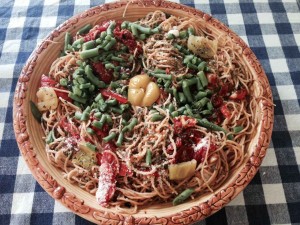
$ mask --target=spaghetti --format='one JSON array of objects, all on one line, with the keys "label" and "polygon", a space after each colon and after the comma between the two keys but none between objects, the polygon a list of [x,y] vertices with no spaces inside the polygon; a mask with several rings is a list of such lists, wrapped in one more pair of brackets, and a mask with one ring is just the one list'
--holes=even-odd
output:
[{"label": "spaghetti", "polygon": [[47,76],[42,76],[37,105],[42,114],[41,124],[45,133],[46,151],[49,162],[63,171],[63,175],[66,180],[94,195],[102,207],[115,207],[119,212],[133,214],[142,206],[152,203],[173,201],[173,205],[180,204],[186,198],[195,198],[208,192],[212,192],[222,185],[226,180],[244,161],[247,145],[253,136],[257,125],[256,117],[261,91],[253,88],[254,80],[241,55],[241,49],[231,41],[230,37],[222,35],[218,30],[209,29],[194,18],[179,18],[157,10],[136,22],[107,21],[93,26],[86,26],[78,31],[74,38],[67,32],[65,40],[65,47],[61,57],[54,61]]}]

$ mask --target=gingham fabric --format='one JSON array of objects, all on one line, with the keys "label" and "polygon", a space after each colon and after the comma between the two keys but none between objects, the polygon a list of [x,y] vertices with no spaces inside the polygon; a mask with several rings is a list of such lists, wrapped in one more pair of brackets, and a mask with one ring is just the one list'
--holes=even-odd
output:
[{"label": "gingham fabric", "polygon": [[[248,187],[235,199],[227,206],[212,216],[196,224],[227,224],[231,225],[262,224],[300,224],[300,104],[300,7],[296,0],[226,0],[222,1],[194,0],[183,0],[179,2],[194,7],[212,15],[227,25],[245,40],[253,50],[263,66],[271,84],[275,103],[275,115],[274,130],[270,147],[259,171]],[[39,185],[34,179],[21,156],[17,146],[13,130],[12,106],[15,87],[21,70],[29,56],[38,43],[54,28],[70,17],[93,6],[105,3],[105,1],[73,0],[0,0],[0,7],[0,225],[15,225],[32,224],[36,225],[61,224],[71,225],[92,224],[74,214],[50,197]]]}]

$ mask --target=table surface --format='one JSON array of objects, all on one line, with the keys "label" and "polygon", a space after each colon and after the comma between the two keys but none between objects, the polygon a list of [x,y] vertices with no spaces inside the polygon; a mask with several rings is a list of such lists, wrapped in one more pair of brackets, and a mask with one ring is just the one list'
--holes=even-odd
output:
[{"label": "table surface", "polygon": [[[300,7],[296,0],[244,0],[240,1],[236,0],[213,1],[203,0],[183,0],[179,2],[194,7],[212,15],[227,25],[247,42],[260,61],[269,79],[274,97],[275,109],[274,129],[271,143],[266,156],[260,169],[248,187],[235,199],[227,206],[212,216],[196,224],[264,224],[300,224],[300,87]],[[21,156],[16,143],[13,128],[12,110],[14,90],[21,70],[29,56],[38,43],[54,28],[70,17],[93,6],[105,3],[105,1],[72,0],[0,0],[0,7],[0,224],[22,225],[27,224],[92,224],[73,213],[51,198],[34,179]]]}]

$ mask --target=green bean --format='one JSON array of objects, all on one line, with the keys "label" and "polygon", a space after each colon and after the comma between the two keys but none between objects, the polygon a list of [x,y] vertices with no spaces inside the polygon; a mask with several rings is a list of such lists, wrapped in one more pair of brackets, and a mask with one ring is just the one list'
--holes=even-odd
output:
[{"label": "green bean", "polygon": [[163,74],[153,73],[148,74],[154,77],[159,78],[160,78],[168,80],[171,80],[172,78],[172,76],[167,74]]},{"label": "green bean", "polygon": [[197,101],[202,99],[203,98],[207,96],[207,93],[205,92],[200,91],[196,94],[195,98]]},{"label": "green bean", "polygon": [[98,102],[102,99],[103,100],[102,94],[100,93],[96,96],[95,101],[96,102]]},{"label": "green bean", "polygon": [[153,122],[159,121],[163,119],[164,117],[164,116],[157,113],[156,113],[152,115],[151,120]]},{"label": "green bean", "polygon": [[179,116],[179,112],[177,111],[175,111],[171,113],[172,118]]},{"label": "green bean", "polygon": [[90,119],[89,118],[89,116],[91,109],[89,105],[83,112],[80,120],[83,121]]},{"label": "green bean", "polygon": [[82,113],[77,111],[76,110],[74,117],[76,118],[74,119],[80,120],[82,116]]},{"label": "green bean", "polygon": [[80,75],[75,79],[77,80],[79,84],[85,84],[86,82],[86,80]]},{"label": "green bean", "polygon": [[191,63],[187,63],[187,67],[191,69],[197,70],[198,68],[198,67]]},{"label": "green bean", "polygon": [[92,25],[90,24],[88,24],[84,26],[78,30],[77,34],[81,35],[84,34],[88,33],[92,27]]},{"label": "green bean", "polygon": [[111,63],[106,63],[105,66],[106,69],[113,69],[116,67]]},{"label": "green bean", "polygon": [[177,101],[179,98],[177,90],[175,87],[173,87],[171,88],[173,96],[176,98]]},{"label": "green bean", "polygon": [[128,104],[122,104],[121,103],[120,108],[122,111],[123,112],[130,107],[129,106]]},{"label": "green bean", "polygon": [[111,124],[109,125],[113,124],[113,122],[112,118],[109,114],[105,114],[106,118],[106,123]]},{"label": "green bean", "polygon": [[85,74],[86,74],[88,79],[95,85],[100,88],[104,88],[106,86],[104,82],[99,80],[94,74],[93,75],[92,69],[90,65],[86,65],[85,70]]},{"label": "green bean", "polygon": [[90,83],[86,83],[84,84],[80,84],[79,87],[81,90],[84,89],[88,89],[89,88],[91,84]]},{"label": "green bean", "polygon": [[85,104],[87,100],[86,98],[81,98],[83,97],[78,96],[73,93],[70,92],[68,95],[68,97],[69,97],[75,101],[79,102],[80,103]]},{"label": "green bean", "polygon": [[95,86],[91,84],[89,88],[89,92],[93,92],[95,90]]},{"label": "green bean", "polygon": [[212,111],[210,110],[205,110],[201,111],[201,114],[204,115],[211,115],[212,113]]},{"label": "green bean", "polygon": [[160,28],[158,27],[156,27],[151,30],[151,34],[155,34],[160,32]]},{"label": "green bean", "polygon": [[80,56],[82,59],[86,59],[98,56],[100,55],[99,48],[97,47],[92,49],[82,51],[80,52]]},{"label": "green bean", "polygon": [[208,85],[208,81],[206,76],[205,75],[203,71],[199,71],[201,72],[197,73],[197,76],[200,78],[202,86],[205,87]]},{"label": "green bean", "polygon": [[193,59],[194,55],[186,55],[183,61],[184,64],[187,64]]},{"label": "green bean", "polygon": [[192,101],[193,103],[193,100],[190,90],[189,86],[186,81],[183,81],[182,87],[183,91],[184,94],[187,99],[187,101],[191,103]]},{"label": "green bean", "polygon": [[136,29],[140,31],[142,33],[150,35],[152,32],[151,28],[147,27],[144,27],[140,25],[136,24],[132,24],[131,27],[134,26],[136,26]]},{"label": "green bean", "polygon": [[187,31],[183,30],[185,31],[180,31],[179,36],[182,40],[183,39],[186,38],[188,34]]},{"label": "green bean", "polygon": [[122,144],[124,136],[124,134],[125,133],[121,132],[120,131],[116,144],[119,148]]},{"label": "green bean", "polygon": [[197,90],[199,91],[203,91],[204,90],[204,86],[203,88],[201,81],[199,77],[197,77],[197,84],[196,82],[197,86]]},{"label": "green bean", "polygon": [[177,111],[180,113],[178,114],[183,114],[184,110],[186,109],[185,106],[183,106],[179,108],[178,109]]},{"label": "green bean", "polygon": [[106,100],[106,104],[108,104],[110,106],[114,106],[118,104],[118,101],[115,99],[108,99],[110,100]]},{"label": "green bean", "polygon": [[82,95],[82,90],[79,89],[79,85],[74,85],[76,86],[72,86],[72,91],[75,95],[83,97],[84,96],[80,96]]},{"label": "green bean", "polygon": [[198,68],[199,71],[203,71],[207,64],[204,60],[203,62],[200,63],[197,68]]},{"label": "green bean", "polygon": [[118,114],[122,114],[123,111],[119,108],[115,107],[110,107],[111,111]]},{"label": "green bean", "polygon": [[203,98],[195,103],[194,104],[198,110],[202,109],[209,101],[210,100],[206,97],[203,97]]},{"label": "green bean", "polygon": [[[197,119],[198,124],[203,127],[216,131],[221,131],[225,133],[225,134],[229,134],[228,133],[228,131],[227,131],[223,128],[215,124],[210,122],[206,119]],[[233,135],[231,134],[229,135],[228,135],[228,139],[231,140],[233,139]]]},{"label": "green bean", "polygon": [[115,38],[112,38],[109,43],[106,44],[103,48],[105,51],[109,51],[116,43],[117,42]]},{"label": "green bean", "polygon": [[86,129],[86,130],[88,134],[92,135],[95,134],[94,130],[89,127]]},{"label": "green bean", "polygon": [[164,86],[165,88],[169,88],[169,87],[171,84],[171,80],[167,80],[169,81],[165,82]]},{"label": "green bean", "polygon": [[207,109],[212,111],[214,108],[210,100],[207,104]]},{"label": "green bean", "polygon": [[205,92],[207,93],[207,96],[211,96],[214,92],[211,90],[207,89]]},{"label": "green bean", "polygon": [[134,127],[135,126],[136,126],[138,122],[137,118],[132,118],[131,122],[121,130],[124,132],[128,131],[132,131]]},{"label": "green bean", "polygon": [[71,43],[71,38],[72,40],[71,34],[68,32],[67,31],[65,35],[64,46],[64,54],[66,50],[67,51],[69,47],[68,47]]},{"label": "green bean", "polygon": [[47,144],[49,144],[53,142],[54,141],[53,134],[53,130],[51,130],[48,134],[45,141],[46,141]]},{"label": "green bean", "polygon": [[99,129],[103,129],[102,128],[104,124],[99,121],[94,121],[92,122],[92,126],[93,126]]},{"label": "green bean", "polygon": [[73,42],[72,46],[75,47],[79,46],[77,45],[82,45],[84,42],[84,38],[81,38],[77,39],[77,40]]},{"label": "green bean", "polygon": [[188,30],[188,35],[190,36],[195,34],[193,33],[195,33],[193,28],[189,27]]},{"label": "green bean", "polygon": [[113,56],[112,55],[111,60],[119,62],[124,62],[124,59],[119,57]]},{"label": "green bean", "polygon": [[179,98],[179,102],[182,104],[186,103],[186,98],[184,94],[185,93],[179,92],[178,94]]},{"label": "green bean", "polygon": [[138,30],[136,26],[135,25],[131,23],[130,26],[133,36],[138,37],[139,33],[138,35]]},{"label": "green bean", "polygon": [[237,126],[233,128],[233,132],[236,134],[241,132],[244,128],[243,126]]},{"label": "green bean", "polygon": [[128,21],[124,21],[121,25],[121,29],[127,29],[129,24],[131,23]]},{"label": "green bean", "polygon": [[147,149],[146,158],[146,164],[147,166],[151,166],[152,160],[152,151],[149,149]]},{"label": "green bean", "polygon": [[193,85],[197,83],[197,77],[193,77],[193,78],[185,80],[188,86],[189,86]]},{"label": "green bean", "polygon": [[112,37],[111,35],[106,35],[105,40],[109,41],[113,38]]},{"label": "green bean", "polygon": [[116,22],[115,21],[111,21],[110,25],[108,27],[106,33],[107,31],[107,35],[109,35],[113,36],[113,31],[116,25]]},{"label": "green bean", "polygon": [[97,112],[93,115],[98,119],[100,119],[102,115],[102,113],[101,112]]},{"label": "green bean", "polygon": [[174,206],[178,205],[182,203],[191,196],[194,191],[194,189],[187,189],[181,193],[173,200],[173,204]]},{"label": "green bean", "polygon": [[82,49],[83,51],[91,49],[95,47],[96,46],[96,42],[93,40],[86,42],[82,45]]},{"label": "green bean", "polygon": [[194,115],[191,108],[187,103],[185,106],[187,115],[193,117],[194,117]]},{"label": "green bean", "polygon": [[158,74],[163,73],[164,74],[167,72],[165,70],[159,69],[155,69],[153,72],[153,73]]},{"label": "green bean", "polygon": [[166,37],[168,40],[175,39],[175,35],[171,33],[167,34],[167,37]]},{"label": "green bean", "polygon": [[142,34],[144,33],[140,34],[138,38],[141,40],[145,40],[147,38],[146,34]]},{"label": "green bean", "polygon": [[104,112],[108,109],[108,105],[105,103],[104,103],[99,106],[99,110],[102,112]]},{"label": "green bean", "polygon": [[115,132],[111,132],[109,135],[103,138],[103,141],[106,143],[112,140],[116,137],[116,133]]},{"label": "green bean", "polygon": [[174,105],[171,103],[168,105],[168,109],[171,114],[175,109]]},{"label": "green bean", "polygon": [[32,114],[37,121],[40,122],[41,122],[42,116],[42,114],[37,107],[33,101],[30,101],[30,106]]}]

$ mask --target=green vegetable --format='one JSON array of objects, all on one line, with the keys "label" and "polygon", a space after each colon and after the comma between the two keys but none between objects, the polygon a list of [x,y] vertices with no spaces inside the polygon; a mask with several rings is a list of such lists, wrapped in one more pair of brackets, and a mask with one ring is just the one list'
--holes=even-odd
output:
[{"label": "green vegetable", "polygon": [[152,113],[151,121],[154,122],[162,120],[164,117],[164,116],[157,113],[153,114]]},{"label": "green vegetable", "polygon": [[191,196],[194,191],[194,189],[187,189],[181,193],[173,200],[173,205],[175,205],[173,206],[178,205],[182,203]]},{"label": "green vegetable", "polygon": [[30,101],[30,105],[31,111],[35,119],[39,122],[41,122],[42,116],[42,114],[37,107],[33,101]]},{"label": "green vegetable", "polygon": [[67,51],[69,47],[67,47],[71,44],[71,40],[72,38],[69,32],[66,32],[65,36],[64,45],[64,54],[66,50]]},{"label": "green vegetable", "polygon": [[53,142],[54,141],[53,134],[53,130],[51,130],[48,134],[45,141],[46,141],[47,144],[49,144]]},{"label": "green vegetable", "polygon": [[95,57],[100,55],[99,48],[100,47],[96,47],[96,48],[85,50],[80,52],[80,56],[82,59],[86,59]]},{"label": "green vegetable", "polygon": [[72,93],[69,93],[68,96],[69,97],[75,101],[79,102],[80,103],[85,104],[87,100],[87,99],[76,95]]},{"label": "green vegetable", "polygon": [[183,92],[184,94],[187,99],[188,102],[192,103],[193,101],[193,100],[190,90],[188,83],[185,81],[184,80],[182,86]]},{"label": "green vegetable", "polygon": [[146,164],[147,166],[151,166],[152,160],[152,151],[149,149],[147,149],[146,158]]},{"label": "green vegetable", "polygon": [[85,143],[86,147],[87,147],[93,151],[96,151],[96,146],[88,142]]},{"label": "green vegetable", "polygon": [[[210,122],[206,119],[197,119],[197,123],[201,126],[215,131],[222,131],[226,134],[229,132],[227,131],[223,128],[215,124]],[[228,134],[228,139],[231,140],[233,139],[233,135],[231,133],[229,136]]]},{"label": "green vegetable", "polygon": [[200,78],[202,86],[205,87],[208,85],[208,81],[203,71],[201,71],[197,73],[197,76]]},{"label": "green vegetable", "polygon": [[84,34],[88,33],[92,27],[92,25],[90,24],[88,24],[84,26],[78,30],[77,34],[81,35]]},{"label": "green vegetable", "polygon": [[92,134],[91,135],[95,134],[94,130],[88,127],[86,130],[88,134]]},{"label": "green vegetable", "polygon": [[109,135],[103,138],[103,141],[106,143],[112,140],[116,137],[116,133],[115,132],[111,132]]},{"label": "green vegetable", "polygon": [[99,80],[94,74],[93,75],[92,69],[90,65],[86,65],[85,68],[85,74],[86,74],[88,79],[95,85],[100,88],[104,88],[106,86],[104,82]]},{"label": "green vegetable", "polygon": [[233,132],[236,134],[242,131],[244,128],[243,126],[237,126],[233,128]]},{"label": "green vegetable", "polygon": [[118,137],[116,144],[119,148],[122,144],[124,136],[124,134],[125,133],[121,132]]}]

